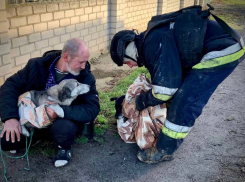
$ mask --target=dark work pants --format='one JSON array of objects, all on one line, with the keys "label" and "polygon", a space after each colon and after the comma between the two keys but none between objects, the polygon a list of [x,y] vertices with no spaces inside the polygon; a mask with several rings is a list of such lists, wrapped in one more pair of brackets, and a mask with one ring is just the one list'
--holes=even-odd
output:
[{"label": "dark work pants", "polygon": [[[56,143],[63,148],[71,148],[71,146],[74,142],[76,138],[77,135],[82,131],[84,127],[84,123],[77,123],[66,119],[58,118],[58,119],[54,121],[52,125],[51,125],[47,128],[39,129],[35,129],[34,132],[33,136],[32,143],[34,143],[39,140],[52,140]],[[24,149],[26,146],[26,137],[22,135],[21,136],[21,140],[18,142],[16,137],[15,142],[15,143],[10,142],[12,141],[8,141],[7,143],[5,133],[3,137],[1,140],[1,146],[3,151],[15,150]],[[28,136],[28,144],[29,142],[30,136],[29,138]]]},{"label": "dark work pants", "polygon": [[[228,77],[235,68],[238,63],[232,66],[232,67],[224,69],[220,69],[212,70],[208,71],[207,69],[203,70],[192,70],[186,73],[185,73],[183,82],[178,90],[172,98],[170,106],[167,111],[167,120],[174,124],[184,126],[191,127],[194,125],[195,121],[201,114],[204,107],[207,103],[209,99],[216,89],[221,82]],[[160,134],[156,146],[159,152],[163,150],[170,154],[172,154],[180,145],[183,141],[183,139],[175,139],[168,136],[160,132]]]}]

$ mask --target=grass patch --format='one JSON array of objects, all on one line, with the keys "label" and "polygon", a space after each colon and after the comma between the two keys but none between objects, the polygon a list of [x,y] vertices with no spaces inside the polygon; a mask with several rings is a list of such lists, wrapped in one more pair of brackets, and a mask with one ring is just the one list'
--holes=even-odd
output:
[{"label": "grass patch", "polygon": [[83,136],[76,138],[76,141],[74,141],[78,144],[84,144],[88,142],[88,138]]},{"label": "grass patch", "polygon": [[105,141],[104,142],[104,138],[97,136],[95,136],[94,139],[96,141],[102,145],[103,145]]},{"label": "grass patch", "polygon": [[99,124],[107,124],[108,121],[104,115],[100,114],[97,116],[97,120]]},{"label": "grass patch", "polygon": [[97,117],[95,124],[95,135],[97,135],[93,138],[100,143],[104,143],[102,136],[110,123],[114,120],[115,121],[114,117],[115,113],[115,107],[114,109],[115,102],[111,102],[109,98],[116,97],[120,97],[121,95],[125,95],[126,92],[128,88],[140,74],[145,73],[148,78],[150,78],[150,75],[148,71],[145,67],[140,67],[142,68],[138,68],[131,73],[131,74],[124,78],[116,85],[112,91],[107,92],[103,91],[99,91],[100,107],[100,112],[98,116]]},{"label": "grass patch", "polygon": [[98,136],[102,136],[107,128],[108,128],[108,124],[107,123],[105,124],[96,124],[95,129],[94,127],[95,135]]},{"label": "grass patch", "polygon": [[245,5],[245,1],[243,0],[218,0],[216,1],[223,2],[224,4],[231,5]]},{"label": "grass patch", "polygon": [[[242,21],[240,20],[244,20],[244,17],[242,13],[240,13],[244,10],[245,6],[245,0],[216,0],[213,5],[215,9],[215,10],[211,12],[213,13],[218,16],[218,17],[224,21],[230,26],[237,30],[240,28],[238,27],[245,24],[240,22]],[[215,2],[219,2],[222,4],[223,8],[220,9],[220,8],[217,3],[217,9],[215,6]],[[210,18],[211,20],[215,20],[211,15]],[[234,9],[234,8],[238,10],[238,11],[231,10]],[[211,3],[212,5],[212,2]]]},{"label": "grass patch", "polygon": [[56,155],[56,152],[54,148],[46,148],[41,151],[42,155],[46,156],[47,157]]},{"label": "grass patch", "polygon": [[113,118],[115,113],[115,109],[114,106],[115,102],[111,102],[110,99],[110,98],[115,97],[120,97],[121,95],[125,95],[126,92],[128,88],[139,75],[143,73],[147,74],[147,77],[151,77],[150,76],[146,68],[142,67],[135,70],[128,76],[121,80],[121,82],[117,85],[116,85],[112,91],[108,92],[100,91],[99,94],[101,110],[99,115],[102,115],[106,118]]},{"label": "grass patch", "polygon": [[46,157],[53,156],[57,153],[56,152],[54,145],[56,145],[52,142],[48,141],[43,141],[45,142],[40,142],[42,143],[35,145],[37,146],[30,147],[29,154],[29,155],[33,155],[40,154]]}]

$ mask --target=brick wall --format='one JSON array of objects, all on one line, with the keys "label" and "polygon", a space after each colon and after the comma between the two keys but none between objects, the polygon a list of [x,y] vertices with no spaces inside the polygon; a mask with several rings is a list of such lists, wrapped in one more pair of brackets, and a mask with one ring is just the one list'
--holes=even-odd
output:
[{"label": "brick wall", "polygon": [[152,16],[178,10],[182,7],[198,4],[203,5],[211,0],[60,0],[45,2],[18,4],[20,5],[6,5],[4,0],[0,0],[0,86],[10,76],[25,66],[27,62],[30,58],[41,56],[45,51],[56,49],[62,49],[64,42],[71,38],[79,37],[87,43],[90,49],[91,57],[95,57],[102,53],[107,52],[111,38],[119,31],[125,29],[136,29],[140,32],[145,30],[148,22]]},{"label": "brick wall", "polygon": [[7,20],[6,9],[6,5],[4,0],[0,0],[0,84],[1,86],[4,82],[10,75],[12,71],[11,61],[10,54],[10,49],[8,32],[8,28],[9,28]]},{"label": "brick wall", "polygon": [[168,12],[176,11],[180,9],[180,0],[167,0],[166,4],[165,13],[170,13]]},{"label": "brick wall", "polygon": [[108,29],[108,10],[108,4],[106,0],[89,0],[91,1],[83,0],[67,2],[58,1],[51,3],[44,2],[40,3],[31,3],[16,5],[9,5],[7,11],[7,15],[10,27],[9,32],[9,36],[11,45],[10,50],[11,48],[12,67],[13,67],[12,73],[14,73],[25,66],[25,65],[30,58],[41,56],[45,52],[49,50],[62,49],[64,42],[71,38],[79,37],[85,41],[88,45],[92,56],[104,51],[108,48],[109,40],[107,35]]},{"label": "brick wall", "polygon": [[199,2],[197,3],[202,6],[203,6],[204,9],[207,8],[206,4],[211,2],[211,0],[195,0]]},{"label": "brick wall", "polygon": [[156,15],[157,11],[157,0],[126,0],[125,3],[125,13],[124,11],[125,17],[125,29],[136,29],[140,32],[146,30],[148,21],[152,18],[151,17]]},{"label": "brick wall", "polygon": [[183,7],[193,6],[195,3],[195,1],[191,0],[185,0],[183,4]]}]

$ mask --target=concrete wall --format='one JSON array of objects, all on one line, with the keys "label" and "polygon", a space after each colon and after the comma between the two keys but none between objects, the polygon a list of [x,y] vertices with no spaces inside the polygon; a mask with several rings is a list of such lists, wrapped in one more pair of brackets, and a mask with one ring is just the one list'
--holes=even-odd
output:
[{"label": "concrete wall", "polygon": [[95,57],[107,51],[112,37],[119,31],[125,29],[136,29],[140,32],[145,30],[148,22],[152,16],[178,10],[183,7],[199,4],[201,5],[209,0],[64,0],[58,0],[50,2],[45,2],[25,3],[13,5],[6,4],[4,0],[0,0],[0,85],[2,85],[7,78],[24,67],[30,58],[41,56],[45,51],[56,49],[62,49],[64,42],[71,38],[79,37],[87,43],[90,49],[91,57]]}]

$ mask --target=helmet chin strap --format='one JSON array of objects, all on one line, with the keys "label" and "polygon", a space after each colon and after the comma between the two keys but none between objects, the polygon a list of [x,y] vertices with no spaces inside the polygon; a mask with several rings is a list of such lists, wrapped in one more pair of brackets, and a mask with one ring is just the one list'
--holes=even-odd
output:
[{"label": "helmet chin strap", "polygon": [[135,58],[130,57],[125,54],[124,57],[129,59],[135,62],[137,62],[137,60],[133,59]]}]

